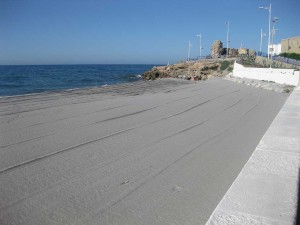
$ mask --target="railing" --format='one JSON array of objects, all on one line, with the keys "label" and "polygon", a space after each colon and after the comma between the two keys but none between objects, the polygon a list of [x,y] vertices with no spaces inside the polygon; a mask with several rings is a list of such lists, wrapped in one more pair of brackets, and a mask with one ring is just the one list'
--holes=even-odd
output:
[{"label": "railing", "polygon": [[[273,60],[285,63],[294,65],[299,66],[300,66],[300,61],[298,60],[287,58],[280,56],[273,56],[272,59]],[[258,57],[259,56],[266,58],[268,57],[268,54],[266,53],[260,52],[262,53],[258,53]]]},{"label": "railing", "polygon": [[201,56],[203,57],[198,56],[197,58],[190,58],[188,59],[187,57],[186,61],[195,61],[208,59],[212,59],[213,58],[209,55],[205,56]]},{"label": "railing", "polygon": [[[287,58],[280,56],[273,56],[272,58],[273,60],[281,62],[298,66],[300,66],[300,61],[298,60]],[[184,60],[187,62],[193,62],[201,60],[208,60],[212,59],[211,55],[206,55],[208,56],[204,56],[195,58],[191,58]],[[260,56],[266,58],[268,57],[268,54],[263,52],[258,52],[257,56]],[[222,59],[226,58],[226,56],[222,56],[219,58],[217,58],[213,60],[218,60],[218,59],[222,60]],[[239,56],[238,58],[240,58]]]},{"label": "railing", "polygon": [[296,65],[296,66],[300,66],[300,61],[298,60],[287,58],[280,56],[273,56],[273,60],[279,61],[282,62],[289,64]]},{"label": "railing", "polygon": [[[193,62],[201,60],[212,60],[210,59],[217,60],[222,60],[226,59],[226,55],[222,55],[218,58],[212,58],[212,56],[210,55],[208,55],[206,56],[199,57],[195,58],[189,58],[188,60],[188,58],[184,61],[189,62]],[[231,56],[230,58],[227,59],[234,59],[235,57],[232,58]]]}]

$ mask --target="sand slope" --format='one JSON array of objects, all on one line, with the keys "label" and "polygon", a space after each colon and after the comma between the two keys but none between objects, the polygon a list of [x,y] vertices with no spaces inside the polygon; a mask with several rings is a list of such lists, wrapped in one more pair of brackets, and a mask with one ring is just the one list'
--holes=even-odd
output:
[{"label": "sand slope", "polygon": [[240,171],[283,104],[288,95],[249,87],[220,79],[194,83],[189,81],[171,80],[167,79],[148,82],[141,82],[98,88],[4,98],[0,99],[0,224],[44,225],[51,224],[172,224],[204,224]]}]

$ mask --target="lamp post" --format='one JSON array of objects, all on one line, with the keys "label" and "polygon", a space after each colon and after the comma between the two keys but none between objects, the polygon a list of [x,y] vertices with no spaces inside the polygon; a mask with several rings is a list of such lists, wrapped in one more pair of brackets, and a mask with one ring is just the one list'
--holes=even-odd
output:
[{"label": "lamp post", "polygon": [[270,51],[269,47],[270,45],[271,29],[271,14],[272,8],[271,3],[269,7],[259,7],[260,9],[264,9],[269,11],[269,25],[268,40],[268,61],[270,58]]},{"label": "lamp post", "polygon": [[229,44],[229,21],[225,23],[227,26],[227,42],[226,40],[227,44],[227,49],[226,54],[226,58],[228,58],[228,54]]},{"label": "lamp post", "polygon": [[200,60],[202,56],[202,39],[201,41],[202,37],[201,33],[195,36],[199,37],[200,45],[199,54]]},{"label": "lamp post", "polygon": [[189,41],[188,53],[188,57],[187,61],[190,61],[190,50],[192,46],[191,42]]},{"label": "lamp post", "polygon": [[274,52],[274,36],[277,29],[275,29],[275,22],[279,20],[279,18],[278,17],[274,17],[272,21],[273,22],[272,35],[272,47],[271,60],[273,58]]},{"label": "lamp post", "polygon": [[263,33],[262,29],[261,28],[260,41],[260,55],[262,55],[262,41],[263,37],[267,36],[266,35],[266,33]]}]

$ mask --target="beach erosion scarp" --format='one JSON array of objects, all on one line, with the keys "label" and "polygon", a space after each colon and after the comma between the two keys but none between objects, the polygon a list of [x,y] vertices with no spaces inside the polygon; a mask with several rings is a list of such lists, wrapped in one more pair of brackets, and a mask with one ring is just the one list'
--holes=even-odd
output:
[{"label": "beach erosion scarp", "polygon": [[182,79],[162,79],[151,81],[143,81],[97,88],[72,90],[66,91],[0,98],[0,224],[41,225],[58,224],[204,224],[220,201],[247,161],[287,98],[287,94],[263,90],[221,79],[213,79],[195,82]]}]

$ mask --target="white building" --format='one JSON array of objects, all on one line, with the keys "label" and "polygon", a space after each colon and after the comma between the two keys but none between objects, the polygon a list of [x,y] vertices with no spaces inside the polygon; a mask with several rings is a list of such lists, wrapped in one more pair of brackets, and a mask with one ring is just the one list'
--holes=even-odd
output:
[{"label": "white building", "polygon": [[279,55],[281,52],[281,43],[279,44],[273,44],[269,45],[270,53],[272,56],[277,55]]}]

